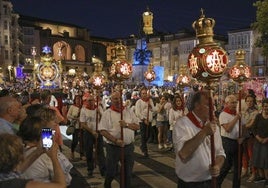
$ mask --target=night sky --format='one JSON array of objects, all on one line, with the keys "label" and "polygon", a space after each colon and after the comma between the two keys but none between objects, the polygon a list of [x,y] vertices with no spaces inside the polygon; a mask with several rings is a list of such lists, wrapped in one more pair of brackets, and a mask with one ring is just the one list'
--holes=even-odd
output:
[{"label": "night sky", "polygon": [[200,15],[200,9],[204,8],[206,17],[212,17],[217,21],[213,33],[227,35],[227,32],[234,29],[239,29],[249,27],[251,23],[255,21],[256,15],[256,8],[252,6],[256,0],[175,0],[10,0],[13,5],[13,10],[17,13],[24,15],[68,23],[87,28],[90,30],[91,35],[103,37],[114,38],[126,37],[132,34],[138,35],[141,28],[142,17],[141,16],[148,6],[150,10],[154,15],[153,24],[155,30],[162,32],[169,32],[174,33],[185,28],[192,29],[191,25]]}]

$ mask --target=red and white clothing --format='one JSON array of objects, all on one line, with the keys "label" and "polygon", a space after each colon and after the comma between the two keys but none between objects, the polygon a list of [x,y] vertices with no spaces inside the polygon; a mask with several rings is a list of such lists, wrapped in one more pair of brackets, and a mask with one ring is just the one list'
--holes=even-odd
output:
[{"label": "red and white clothing", "polygon": [[[179,118],[173,128],[173,142],[175,150],[176,155],[175,166],[177,176],[182,180],[186,182],[198,182],[212,179],[209,169],[209,165],[211,164],[211,149],[210,138],[208,135],[205,139],[200,145],[187,162],[182,162],[178,154],[178,153],[182,148],[186,141],[192,139],[195,135],[201,131],[201,128],[197,127],[189,118],[188,116],[184,116],[181,118]],[[214,135],[215,149],[215,156],[225,156],[224,150],[222,146],[222,142],[219,131],[218,126]],[[201,121],[194,113],[193,114],[200,123]]]},{"label": "red and white clothing", "polygon": [[[135,107],[135,113],[138,118],[139,118],[139,122],[142,122],[142,120],[147,120],[148,108],[148,101],[145,101],[141,99],[140,99],[136,102]],[[151,122],[153,118],[153,111],[155,111],[154,105],[152,99],[150,99],[150,106],[153,107],[149,109],[149,122]]]},{"label": "red and white clothing", "polygon": [[[101,120],[99,124],[99,130],[104,130],[108,131],[111,135],[118,139],[121,139],[121,127],[119,123],[119,122],[121,119],[121,113],[113,110],[110,108],[103,112]],[[136,116],[134,112],[130,109],[128,108],[124,108],[123,113],[123,120],[125,120],[127,124],[128,123],[134,123],[139,124],[139,120]],[[126,128],[124,128],[123,131],[124,138],[123,138],[125,145],[127,145],[133,143],[135,138],[134,131],[130,129]],[[111,142],[104,137],[104,139],[107,143],[111,144],[115,144]]]},{"label": "red and white clothing", "polygon": [[[92,129],[92,130],[96,131],[96,109],[92,109],[86,108],[84,105],[81,109],[80,116],[80,121],[81,123],[85,122],[87,124],[88,128]],[[103,108],[99,107],[100,114],[99,115],[103,114],[102,113],[102,109]],[[100,117],[99,118],[100,120]],[[98,129],[99,131],[99,128]]]},{"label": "red and white clothing", "polygon": [[170,130],[173,130],[174,125],[175,125],[177,120],[181,117],[182,117],[189,112],[188,111],[185,107],[184,111],[182,110],[176,110],[173,108],[172,107],[169,111],[169,118]]},{"label": "red and white clothing", "polygon": [[[237,121],[234,127],[231,132],[228,133],[222,126],[221,131],[221,136],[226,137],[230,139],[236,140],[237,138],[238,140],[239,134],[239,121]],[[236,115],[235,114],[231,114],[224,111],[223,110],[220,114],[219,119],[220,125],[226,124],[230,122],[234,119]]]}]

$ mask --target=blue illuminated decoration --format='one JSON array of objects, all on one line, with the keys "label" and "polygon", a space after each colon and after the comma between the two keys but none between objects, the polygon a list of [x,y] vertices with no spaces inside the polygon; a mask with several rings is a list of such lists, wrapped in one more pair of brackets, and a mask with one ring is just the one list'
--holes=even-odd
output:
[{"label": "blue illuminated decoration", "polygon": [[17,67],[16,68],[16,78],[24,78],[23,69],[23,68],[19,66]]},{"label": "blue illuminated decoration", "polygon": [[[155,80],[151,82],[150,83],[151,87],[152,85],[159,86],[163,86],[164,84],[164,67],[160,66],[154,66],[154,69],[156,76]],[[144,81],[144,83],[147,87],[149,83],[148,82],[145,78]]]},{"label": "blue illuminated decoration", "polygon": [[137,46],[135,51],[133,55],[133,65],[148,65],[150,62],[150,58],[152,57],[152,53],[151,51],[147,49],[147,44],[145,39],[142,39],[137,42]]},{"label": "blue illuminated decoration", "polygon": [[51,48],[49,46],[45,46],[43,47],[42,48],[42,53],[48,54],[51,53]]}]

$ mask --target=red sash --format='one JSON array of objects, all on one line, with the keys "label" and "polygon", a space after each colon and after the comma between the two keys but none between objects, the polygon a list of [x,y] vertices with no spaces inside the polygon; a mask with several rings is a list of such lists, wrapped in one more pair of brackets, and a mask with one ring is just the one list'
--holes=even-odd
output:
[{"label": "red sash", "polygon": [[116,107],[113,105],[111,105],[110,109],[117,112],[121,113],[124,109],[124,107],[120,108],[122,109]]},{"label": "red sash", "polygon": [[203,125],[201,125],[197,118],[195,116],[192,112],[189,112],[187,115],[187,116],[192,122],[195,126],[201,129],[203,129]]},{"label": "red sash", "polygon": [[232,115],[236,115],[236,110],[231,110],[227,107],[226,107],[222,110],[225,112]]}]

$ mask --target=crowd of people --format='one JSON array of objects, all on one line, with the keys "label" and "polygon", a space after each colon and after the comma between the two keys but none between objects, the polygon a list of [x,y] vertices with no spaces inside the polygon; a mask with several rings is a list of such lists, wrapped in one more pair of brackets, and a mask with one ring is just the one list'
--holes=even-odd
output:
[{"label": "crowd of people", "polygon": [[[90,88],[82,89],[72,88],[68,93],[62,94],[54,93],[50,90],[44,89],[37,92],[27,91],[13,92],[3,89],[0,93],[0,148],[0,187],[66,187],[71,184],[72,178],[70,172],[73,167],[72,162],[76,160],[75,151],[78,145],[79,160],[83,160],[87,163],[88,178],[92,177],[94,169],[98,165],[101,176],[105,178],[104,187],[109,188],[116,177],[119,170],[123,173],[120,180],[124,187],[131,187],[131,180],[134,162],[134,143],[137,135],[141,135],[140,149],[145,159],[150,157],[148,143],[157,144],[159,150],[167,149],[175,152],[175,171],[178,176],[178,188],[211,187],[215,179],[219,188],[229,172],[233,169],[233,188],[240,188],[240,179],[246,177],[248,182],[263,183],[268,187],[268,99],[262,100],[262,107],[258,108],[255,95],[253,90],[248,90],[240,96],[242,106],[238,104],[238,95],[234,94],[226,96],[222,102],[216,102],[217,106],[211,106],[213,98],[204,88],[193,87],[192,91],[186,95],[173,89],[149,89],[143,86],[133,89],[121,89],[116,86],[99,93]],[[65,156],[62,152],[63,139],[60,130],[61,125],[73,126],[71,149],[70,156]],[[49,128],[53,130],[53,145],[49,150],[42,147],[41,133],[43,128]],[[211,164],[211,138],[213,134],[215,161]]]}]

